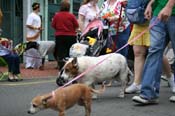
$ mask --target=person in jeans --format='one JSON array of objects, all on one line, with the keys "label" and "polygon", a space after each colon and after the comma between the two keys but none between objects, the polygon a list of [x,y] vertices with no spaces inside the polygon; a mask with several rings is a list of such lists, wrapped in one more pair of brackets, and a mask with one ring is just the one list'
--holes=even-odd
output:
[{"label": "person in jeans", "polygon": [[[141,82],[143,69],[147,53],[147,51],[150,45],[150,34],[148,29],[138,40],[131,42],[134,38],[135,37],[139,35],[141,33],[148,28],[149,24],[149,22],[148,21],[143,24],[134,24],[133,27],[129,40],[128,39],[129,44],[133,46],[134,56],[134,80],[132,84],[128,87],[125,89],[125,93],[131,94],[134,93],[139,93],[141,88]],[[171,67],[166,56],[164,54],[163,59],[163,71],[167,79],[170,86],[172,92],[175,93],[175,88],[174,75],[171,71]]]},{"label": "person in jeans", "polygon": [[[165,47],[166,39],[170,39],[172,43],[172,46],[175,53],[175,38],[174,40],[175,34],[174,32],[175,28],[175,4],[175,0],[150,0],[145,12],[145,16],[147,19],[151,19],[150,24],[155,24],[150,30],[150,41],[151,45],[150,45],[147,58],[144,66],[142,79],[142,83],[141,91],[139,96],[135,96],[131,99],[135,102],[145,105],[158,103],[160,84],[160,79],[162,71],[162,66],[163,52]],[[152,11],[152,6],[154,6],[153,10]],[[153,16],[151,18],[151,16],[153,12]]]},{"label": "person in jeans", "polygon": [[22,80],[21,76],[20,75],[20,59],[18,55],[7,48],[1,43],[2,41],[0,37],[0,56],[7,62],[8,66],[8,81],[12,82]]}]

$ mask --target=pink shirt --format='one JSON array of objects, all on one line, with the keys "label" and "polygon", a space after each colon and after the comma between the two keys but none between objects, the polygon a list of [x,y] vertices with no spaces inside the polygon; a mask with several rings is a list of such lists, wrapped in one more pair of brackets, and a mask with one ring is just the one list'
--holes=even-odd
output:
[{"label": "pink shirt", "polygon": [[85,17],[84,28],[86,28],[86,27],[89,23],[91,21],[95,19],[99,12],[99,8],[97,4],[96,7],[97,11],[95,11],[91,8],[93,7],[91,3],[87,3],[89,4],[85,4],[81,6],[79,10],[79,14],[83,15]]}]

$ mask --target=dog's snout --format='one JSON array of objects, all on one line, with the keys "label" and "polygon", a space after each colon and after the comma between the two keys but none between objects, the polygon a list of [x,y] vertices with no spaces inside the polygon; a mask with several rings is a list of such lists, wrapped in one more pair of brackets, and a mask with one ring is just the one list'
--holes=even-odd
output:
[{"label": "dog's snout", "polygon": [[62,75],[64,71],[62,68],[59,73],[57,80],[56,78],[56,83],[58,86],[62,86],[67,82]]},{"label": "dog's snout", "polygon": [[39,110],[40,109],[31,108],[26,112],[29,114],[34,114],[38,112]]},{"label": "dog's snout", "polygon": [[63,77],[62,78],[61,76],[57,78],[56,82],[58,86],[63,86],[66,82]]},{"label": "dog's snout", "polygon": [[27,111],[28,114],[32,114],[30,110]]}]

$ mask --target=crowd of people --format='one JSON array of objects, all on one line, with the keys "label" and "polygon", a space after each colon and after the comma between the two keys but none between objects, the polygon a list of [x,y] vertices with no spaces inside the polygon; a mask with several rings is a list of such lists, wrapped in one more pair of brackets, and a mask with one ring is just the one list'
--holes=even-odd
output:
[{"label": "crowd of people", "polygon": [[[140,93],[140,96],[135,96],[131,99],[134,101],[141,104],[151,104],[158,103],[159,94],[160,88],[160,81],[163,68],[164,69],[171,87],[171,91],[175,94],[175,82],[174,75],[171,71],[171,67],[168,63],[167,59],[163,54],[164,49],[170,40],[175,53],[175,33],[173,32],[175,29],[175,0],[150,0],[145,11],[145,17],[149,20],[145,23],[140,25],[135,23],[131,31],[131,24],[127,18],[125,11],[125,7],[127,3],[127,0],[106,0],[103,4],[101,8],[98,5],[98,0],[84,0],[82,4],[79,9],[78,16],[78,20],[70,11],[70,5],[69,0],[62,0],[59,11],[55,15],[52,20],[52,26],[55,30],[55,50],[57,53],[59,69],[63,68],[64,62],[64,58],[69,56],[69,49],[76,41],[76,30],[83,32],[89,22],[100,17],[102,19],[107,19],[110,25],[109,28],[109,33],[114,42],[115,48],[118,49],[125,45],[128,41],[132,41],[133,38],[143,31],[156,20],[156,24],[148,31],[143,34],[139,39],[129,44],[133,45],[134,57],[134,82],[124,91],[127,93]],[[39,3],[33,3],[32,7],[34,11],[28,16],[26,25],[27,27],[27,33],[26,40],[30,42],[35,42],[37,43],[40,39],[40,34],[42,30],[41,19],[39,15],[38,16],[40,5]],[[5,55],[9,54],[14,59],[13,63],[9,62],[9,71],[11,76],[9,76],[9,80],[18,79],[18,75],[20,71],[13,68],[13,64],[19,66],[19,60],[17,56],[13,53],[9,52],[1,52],[1,51],[5,49],[0,46],[0,51],[0,56],[3,56],[7,61],[12,58]],[[26,60],[26,68],[33,68],[42,66],[41,61],[32,60],[28,57]],[[127,58],[128,54],[128,47],[124,48],[118,52],[123,55]],[[171,96],[170,101],[175,101],[175,96]],[[34,52],[31,52],[30,56],[32,56]],[[36,67],[36,63],[40,63]]]}]

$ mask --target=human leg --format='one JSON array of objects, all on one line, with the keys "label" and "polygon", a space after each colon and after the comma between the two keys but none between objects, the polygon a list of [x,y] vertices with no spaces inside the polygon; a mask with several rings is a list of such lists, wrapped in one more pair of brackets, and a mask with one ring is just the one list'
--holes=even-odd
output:
[{"label": "human leg", "polygon": [[[119,32],[117,36],[117,42],[116,40],[117,49],[119,49],[123,47],[128,41],[130,34],[130,26],[129,26],[126,28],[127,29],[122,32]],[[125,56],[126,58],[128,54],[128,47],[126,47],[122,49],[118,52],[121,54]]]},{"label": "human leg", "polygon": [[15,62],[14,60],[13,70],[14,70],[13,74],[18,81],[20,80],[24,80],[22,79],[20,73],[21,75],[20,68],[20,58],[17,54],[13,54],[14,56],[13,55]]},{"label": "human leg", "polygon": [[[175,28],[175,16],[171,16],[168,21],[167,23],[168,27],[168,33],[170,38],[170,42],[171,41],[174,53],[175,53],[175,38],[174,40],[175,34],[174,32]],[[174,100],[175,96],[171,96],[169,100],[173,102],[175,102],[175,98]],[[175,74],[175,68],[174,70],[174,76]],[[175,67],[175,63],[174,61],[174,65]]]},{"label": "human leg", "polygon": [[14,59],[13,62],[12,66],[13,74],[18,75],[16,74],[20,74],[20,60],[18,55],[16,54],[12,54],[12,58]]},{"label": "human leg", "polygon": [[5,61],[7,62],[8,66],[8,81],[15,81],[14,77],[11,71],[11,61],[12,61],[10,57],[10,55],[4,55],[6,56],[2,56]]},{"label": "human leg", "polygon": [[15,82],[18,78],[18,76],[15,76],[20,74],[20,60],[18,55],[13,53],[9,54],[2,57],[6,60],[6,61],[8,65],[9,77],[9,81],[14,81],[15,79]]},{"label": "human leg", "polygon": [[[163,52],[164,44],[166,37],[166,31],[164,22],[158,21],[156,25],[151,28],[150,32],[151,38],[150,36],[151,44],[149,50],[148,56],[147,56],[143,71],[142,82],[141,92],[140,96],[145,99],[149,101],[150,101],[159,97],[160,79],[161,74],[162,70],[162,62]],[[156,19],[156,17],[153,17],[152,21],[151,19],[151,25]],[[134,99],[138,97],[133,97],[134,102],[135,101],[139,99]]]},{"label": "human leg", "polygon": [[174,94],[175,92],[175,88],[174,75],[171,71],[171,67],[166,56],[163,56],[163,70],[165,74],[170,85],[171,90]]},{"label": "human leg", "polygon": [[145,60],[147,48],[146,46],[133,46],[135,58],[134,59],[134,72],[135,76],[134,81],[137,85],[139,85],[141,81],[142,72]]},{"label": "human leg", "polygon": [[[171,44],[172,42],[172,47],[175,54],[175,37],[174,39],[175,35],[174,31],[175,29],[175,16],[171,16],[169,19],[168,24],[167,22],[168,28],[168,33],[170,38]],[[174,72],[175,75],[175,68],[173,72]],[[175,61],[173,65],[175,66]]]},{"label": "human leg", "polygon": [[65,57],[63,58],[68,57],[69,57],[69,52],[71,47],[75,42],[76,44],[76,36],[67,36],[64,38],[68,38],[64,40],[66,41],[64,43],[65,49]]},{"label": "human leg", "polygon": [[56,40],[55,41],[56,45],[55,50],[56,51],[58,56],[57,57],[58,69],[60,70],[63,66],[63,60],[62,62],[63,56],[63,51],[61,50],[65,49],[63,47],[64,43],[63,42],[63,37],[61,36],[56,36]]},{"label": "human leg", "polygon": [[[175,95],[171,96],[169,99],[170,101],[175,103]],[[173,65],[174,65],[175,68],[175,61]],[[174,77],[175,77],[175,74],[174,74]],[[174,71],[175,71],[175,70]],[[174,73],[175,73],[175,72]]]},{"label": "human leg", "polygon": [[141,85],[140,85],[142,73],[143,72],[143,68],[145,60],[146,53],[147,49],[147,47],[145,46],[134,45],[133,47],[134,53],[134,81],[132,85],[127,88],[126,88],[125,92],[128,93],[132,93],[139,92],[140,90]]},{"label": "human leg", "polygon": [[171,77],[171,66],[169,64],[168,60],[166,56],[163,56],[163,73],[165,73],[168,78]]},{"label": "human leg", "polygon": [[64,58],[69,57],[69,50],[72,44],[75,43],[76,43],[76,36],[57,36],[56,39],[56,49],[58,57],[58,61],[59,69],[61,69],[64,65]]}]

